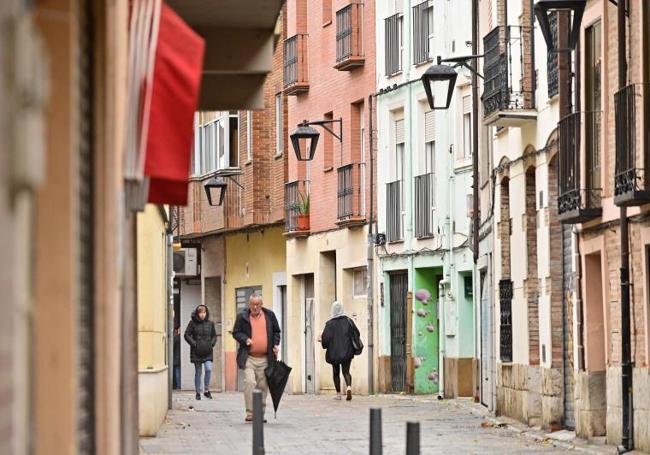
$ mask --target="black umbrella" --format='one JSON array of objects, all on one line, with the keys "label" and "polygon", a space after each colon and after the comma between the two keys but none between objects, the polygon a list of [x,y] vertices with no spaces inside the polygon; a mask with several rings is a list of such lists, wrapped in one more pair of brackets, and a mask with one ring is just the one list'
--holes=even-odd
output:
[{"label": "black umbrella", "polygon": [[274,408],[275,417],[277,417],[277,411],[280,401],[288,380],[292,368],[282,361],[276,360],[269,365],[265,371],[268,386]]}]

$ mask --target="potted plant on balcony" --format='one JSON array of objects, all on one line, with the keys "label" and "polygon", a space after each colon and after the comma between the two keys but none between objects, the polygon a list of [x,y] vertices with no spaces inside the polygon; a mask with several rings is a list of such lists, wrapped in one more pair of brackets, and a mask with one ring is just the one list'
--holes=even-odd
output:
[{"label": "potted plant on balcony", "polygon": [[310,228],[310,195],[299,192],[298,195],[299,200],[297,204],[298,215],[297,220],[297,230],[308,231]]}]

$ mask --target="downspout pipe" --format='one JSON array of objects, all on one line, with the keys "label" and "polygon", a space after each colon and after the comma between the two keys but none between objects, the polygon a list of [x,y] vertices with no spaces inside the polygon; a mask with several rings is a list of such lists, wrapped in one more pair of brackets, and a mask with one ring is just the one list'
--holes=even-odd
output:
[{"label": "downspout pipe", "polygon": [[[621,366],[622,396],[622,447],[618,447],[620,453],[631,451],[634,447],[633,434],[633,398],[632,394],[633,386],[633,370],[631,354],[630,310],[629,244],[629,229],[626,206],[620,206],[620,213],[621,265],[620,274],[621,302]],[[619,75],[618,82],[619,90],[624,88],[627,84],[626,27],[626,5],[629,9],[632,3],[624,0],[619,0],[617,5],[618,45],[618,57]]]},{"label": "downspout pipe", "polygon": [[[478,58],[473,58],[472,63],[473,70],[471,75],[472,95],[472,128],[473,132],[472,139],[472,172],[473,206],[472,221],[473,243],[472,247],[474,264],[476,264],[479,256],[479,227],[480,223],[479,204],[479,145],[478,132],[479,134],[478,121],[479,110],[478,101]],[[478,29],[479,25],[478,10],[478,0],[472,0],[472,55],[478,55]]]},{"label": "downspout pipe", "polygon": [[374,395],[374,196],[374,145],[373,122],[373,94],[368,96],[369,126],[369,160],[370,164],[369,201],[369,212],[367,258],[367,314],[368,333],[367,337],[368,349],[368,395]]}]

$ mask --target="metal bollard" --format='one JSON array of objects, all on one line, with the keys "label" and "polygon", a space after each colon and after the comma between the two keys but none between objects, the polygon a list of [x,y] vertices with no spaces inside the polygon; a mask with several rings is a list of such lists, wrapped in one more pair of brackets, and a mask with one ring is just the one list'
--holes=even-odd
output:
[{"label": "metal bollard", "polygon": [[382,445],[382,433],[381,410],[380,408],[370,408],[370,455],[382,455],[383,448]]},{"label": "metal bollard", "polygon": [[420,455],[420,426],[419,422],[407,422],[407,434],[406,451],[406,455]]},{"label": "metal bollard", "polygon": [[258,389],[253,390],[253,449],[252,451],[253,455],[264,455],[265,451],[264,447],[263,420],[264,419],[262,401],[262,392]]}]

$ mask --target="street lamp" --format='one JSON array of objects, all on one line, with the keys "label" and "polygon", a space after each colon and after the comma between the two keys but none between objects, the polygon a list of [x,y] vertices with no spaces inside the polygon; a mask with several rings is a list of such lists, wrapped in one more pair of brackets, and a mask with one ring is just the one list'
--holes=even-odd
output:
[{"label": "street lamp", "polygon": [[[297,129],[290,135],[291,142],[295,152],[298,161],[311,161],[314,157],[320,133],[315,128],[311,127],[306,120],[299,124]],[[301,144],[305,145],[301,149]]]},{"label": "street lamp", "polygon": [[[424,87],[429,105],[432,110],[443,110],[449,108],[455,85],[457,73],[451,66],[444,65],[440,64],[430,66],[421,78]],[[443,92],[446,90],[447,96],[445,105],[435,105],[434,100],[434,93]]]},{"label": "street lamp", "polygon": [[[321,126],[327,131],[339,140],[342,145],[342,118],[338,119],[313,121],[304,120],[290,136],[291,142],[298,161],[311,161],[314,157],[320,133],[310,125],[316,125]],[[339,127],[339,134],[336,134],[328,125],[333,123],[338,123]]]},{"label": "street lamp", "polygon": [[233,174],[231,170],[220,170],[210,179],[204,184],[204,189],[210,206],[221,206],[223,203],[228,184],[225,179],[226,178],[230,180],[240,188],[243,189],[245,188],[233,178],[233,175],[238,175],[242,173],[236,170]]},{"label": "street lamp", "polygon": [[204,189],[206,193],[209,205],[212,206],[222,206],[227,186],[225,180],[221,177],[214,176],[204,184]]},{"label": "street lamp", "polygon": [[[549,51],[554,52],[569,51],[574,50],[578,40],[581,22],[586,4],[586,0],[538,0],[534,8],[535,14],[540,25],[540,28]],[[554,11],[567,11],[573,14],[573,19],[570,28],[570,35],[567,49],[557,49],[557,42],[554,42],[549,19],[549,13]]]}]

